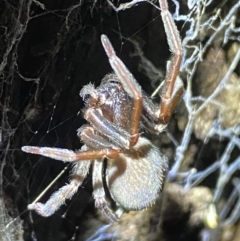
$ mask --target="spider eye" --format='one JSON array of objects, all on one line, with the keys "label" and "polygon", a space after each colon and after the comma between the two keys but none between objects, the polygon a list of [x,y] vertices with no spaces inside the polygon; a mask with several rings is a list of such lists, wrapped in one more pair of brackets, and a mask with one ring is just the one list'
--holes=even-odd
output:
[{"label": "spider eye", "polygon": [[111,83],[115,84],[119,84],[120,82],[118,78],[115,74],[109,74],[105,76],[102,81],[102,84]]},{"label": "spider eye", "polygon": [[119,80],[112,79],[108,81],[108,83],[117,84],[121,83],[120,82]]}]

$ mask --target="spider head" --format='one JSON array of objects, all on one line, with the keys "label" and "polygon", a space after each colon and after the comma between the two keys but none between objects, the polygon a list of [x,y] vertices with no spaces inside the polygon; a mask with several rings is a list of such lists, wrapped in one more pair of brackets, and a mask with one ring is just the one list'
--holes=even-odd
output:
[{"label": "spider head", "polygon": [[95,88],[93,84],[89,84],[84,86],[80,92],[80,96],[81,96],[85,103],[86,107],[101,107],[106,104],[107,105],[112,105],[112,103],[110,103],[119,92],[123,91],[123,89],[122,85],[119,80],[115,74],[108,74],[103,78],[99,87]]}]

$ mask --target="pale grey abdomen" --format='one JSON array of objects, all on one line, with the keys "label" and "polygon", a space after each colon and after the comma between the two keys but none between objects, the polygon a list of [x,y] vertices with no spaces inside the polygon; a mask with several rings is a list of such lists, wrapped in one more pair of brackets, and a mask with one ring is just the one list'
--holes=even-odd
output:
[{"label": "pale grey abdomen", "polygon": [[154,203],[160,192],[162,187],[165,172],[168,167],[168,162],[166,157],[154,146],[147,139],[140,137],[135,147],[131,150],[124,150],[124,153],[121,153],[117,159],[109,159],[108,162],[106,177],[110,193],[115,202],[121,205],[125,210],[140,210],[146,208]]}]

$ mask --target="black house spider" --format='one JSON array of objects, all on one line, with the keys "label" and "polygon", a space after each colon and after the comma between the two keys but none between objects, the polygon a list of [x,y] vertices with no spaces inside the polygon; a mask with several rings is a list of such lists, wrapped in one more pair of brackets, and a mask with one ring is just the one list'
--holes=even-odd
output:
[{"label": "black house spider", "polygon": [[[183,93],[183,85],[181,80],[177,77],[181,61],[182,53],[181,41],[176,26],[168,9],[167,0],[159,0],[162,17],[170,49],[173,53],[172,61],[168,70],[161,98],[160,106],[156,105],[142,92],[141,88],[133,76],[124,64],[117,56],[107,36],[101,35],[102,44],[109,59],[110,64],[115,73],[107,75],[102,81],[100,86],[96,88],[91,84],[84,86],[80,93],[85,102],[84,118],[90,123],[78,129],[78,135],[84,144],[80,150],[75,152],[67,149],[43,147],[23,146],[22,150],[26,152],[41,155],[65,162],[74,162],[70,183],[56,191],[45,204],[32,202],[27,208],[36,211],[43,216],[50,216],[64,203],[66,199],[70,199],[77,190],[88,173],[91,165],[93,165],[93,197],[95,201],[95,206],[100,209],[110,220],[118,220],[118,215],[114,213],[106,199],[105,188],[109,189],[112,200],[125,210],[140,210],[151,206],[158,196],[161,189],[165,172],[168,166],[167,159],[150,141],[139,134],[139,123],[149,130],[155,133],[160,133],[166,126],[174,109]],[[103,159],[107,159],[106,169],[104,170]],[[105,178],[106,188],[104,184],[103,178]]]}]

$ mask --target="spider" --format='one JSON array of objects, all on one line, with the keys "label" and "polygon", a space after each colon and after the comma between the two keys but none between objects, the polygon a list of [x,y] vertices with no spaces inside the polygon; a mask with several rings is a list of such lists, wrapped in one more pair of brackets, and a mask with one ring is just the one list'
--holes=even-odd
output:
[{"label": "spider", "polygon": [[[173,57],[168,69],[161,97],[160,105],[154,104],[141,89],[134,77],[121,60],[117,57],[110,41],[106,35],[101,35],[101,41],[114,73],[106,75],[97,89],[91,84],[85,85],[79,93],[85,102],[84,117],[88,123],[79,129],[77,134],[84,144],[79,151],[58,148],[27,146],[22,147],[23,152],[37,154],[66,162],[74,162],[71,178],[70,182],[55,192],[45,204],[34,202],[28,205],[28,210],[34,210],[42,216],[50,216],[64,203],[66,199],[70,199],[77,191],[90,170],[90,166],[93,165],[92,173],[93,195],[95,207],[100,209],[111,221],[119,220],[119,215],[114,212],[106,196],[106,188],[108,189],[111,199],[123,210],[141,210],[151,206],[159,195],[162,188],[165,173],[168,168],[168,159],[151,142],[139,133],[140,124],[150,131],[157,134],[161,133],[168,123],[172,113],[183,93],[183,83],[178,76],[182,55],[182,49],[181,42],[177,28],[168,9],[167,0],[159,0],[163,22],[170,49],[173,53]],[[108,160],[105,166],[103,160]]]}]

